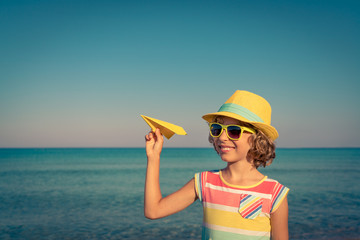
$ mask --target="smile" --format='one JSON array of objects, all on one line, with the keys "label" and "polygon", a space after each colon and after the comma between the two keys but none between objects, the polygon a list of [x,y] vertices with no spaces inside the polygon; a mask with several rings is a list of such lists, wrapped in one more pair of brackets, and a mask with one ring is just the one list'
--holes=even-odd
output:
[{"label": "smile", "polygon": [[221,152],[225,153],[231,151],[233,148],[234,150],[234,147],[224,146],[219,146],[219,147],[221,151]]}]

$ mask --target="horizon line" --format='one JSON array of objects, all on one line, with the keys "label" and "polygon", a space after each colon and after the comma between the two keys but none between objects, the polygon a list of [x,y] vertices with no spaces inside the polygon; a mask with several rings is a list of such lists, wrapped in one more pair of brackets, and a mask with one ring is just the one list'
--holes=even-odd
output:
[{"label": "horizon line", "polygon": [[[145,149],[145,145],[144,147],[0,147],[0,150],[5,149]],[[360,146],[358,147],[278,147],[275,149],[359,149],[360,147]],[[207,147],[163,147],[163,149],[214,149],[212,148],[214,147],[211,146]]]}]

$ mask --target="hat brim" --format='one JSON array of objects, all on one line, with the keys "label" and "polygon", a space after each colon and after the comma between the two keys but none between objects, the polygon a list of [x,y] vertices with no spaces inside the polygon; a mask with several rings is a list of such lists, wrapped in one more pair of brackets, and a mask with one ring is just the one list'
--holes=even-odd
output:
[{"label": "hat brim", "polygon": [[214,121],[215,117],[220,116],[229,117],[235,119],[251,124],[258,129],[259,129],[266,135],[271,139],[273,140],[277,139],[279,135],[276,129],[270,125],[265,123],[250,121],[243,117],[237,114],[229,112],[215,112],[217,113],[212,113],[204,115],[202,118],[208,122],[210,122],[209,123]]}]

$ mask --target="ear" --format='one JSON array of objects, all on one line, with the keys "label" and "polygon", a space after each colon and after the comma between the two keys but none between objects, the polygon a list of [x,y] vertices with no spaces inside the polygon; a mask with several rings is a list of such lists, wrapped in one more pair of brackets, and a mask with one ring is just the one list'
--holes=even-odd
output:
[{"label": "ear", "polygon": [[250,149],[252,149],[255,141],[255,139],[257,135],[257,133],[253,134],[252,134],[248,137],[247,141],[250,147]]}]

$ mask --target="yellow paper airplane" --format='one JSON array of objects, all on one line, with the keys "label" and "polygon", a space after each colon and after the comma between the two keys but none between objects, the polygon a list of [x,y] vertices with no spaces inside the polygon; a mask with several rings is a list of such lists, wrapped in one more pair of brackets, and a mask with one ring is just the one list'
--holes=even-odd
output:
[{"label": "yellow paper airplane", "polygon": [[151,128],[153,132],[157,128],[159,128],[161,133],[168,139],[170,139],[174,134],[183,135],[187,135],[187,134],[183,128],[179,126],[163,121],[149,117],[142,115],[141,116]]}]

